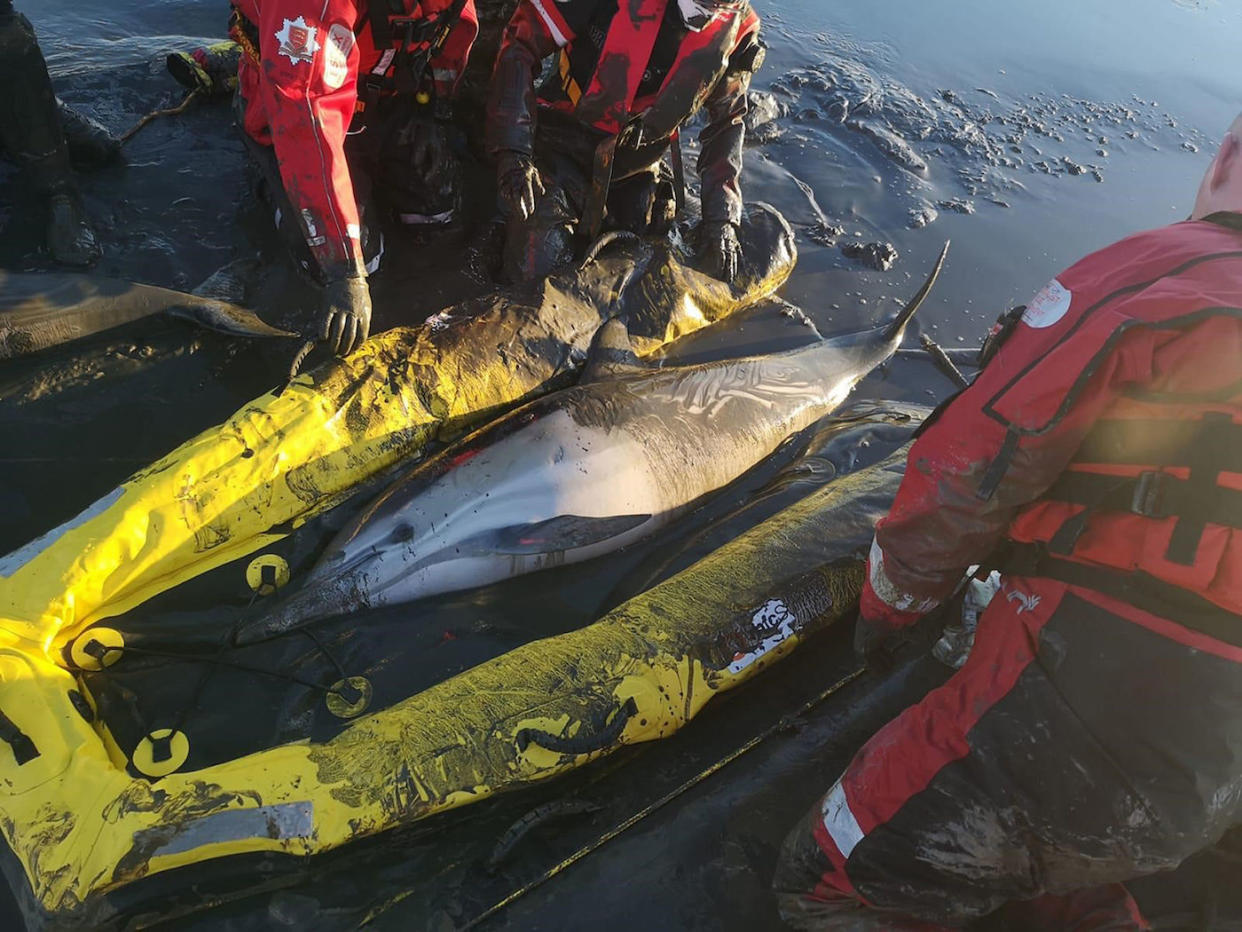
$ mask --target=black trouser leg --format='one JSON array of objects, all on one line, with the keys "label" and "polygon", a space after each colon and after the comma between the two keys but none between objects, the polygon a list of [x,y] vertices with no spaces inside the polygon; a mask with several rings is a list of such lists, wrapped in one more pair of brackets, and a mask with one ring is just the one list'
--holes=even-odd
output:
[{"label": "black trouser leg", "polygon": [[27,173],[35,190],[43,195],[72,189],[73,185],[69,156],[49,75],[32,26],[24,16],[10,9],[0,12],[0,143]]}]

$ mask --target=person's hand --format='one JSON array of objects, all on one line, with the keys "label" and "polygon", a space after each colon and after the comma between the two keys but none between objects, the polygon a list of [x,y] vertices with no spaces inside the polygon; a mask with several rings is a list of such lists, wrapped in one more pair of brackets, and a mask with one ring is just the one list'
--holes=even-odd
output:
[{"label": "person's hand", "polygon": [[859,603],[859,612],[854,633],[854,646],[855,654],[871,673],[883,675],[892,669],[896,655],[905,642],[911,629],[935,604],[920,605],[914,610],[897,609],[884,602],[876,593],[872,583],[872,574],[869,560],[868,577],[864,584]]},{"label": "person's hand", "polygon": [[894,664],[894,656],[901,641],[900,631],[880,619],[869,617],[861,609],[855,625],[854,638],[854,651],[857,658],[871,674],[882,675],[890,671]]},{"label": "person's hand", "polygon": [[705,272],[726,283],[732,283],[737,276],[741,253],[741,248],[737,236],[737,228],[733,223],[725,221],[704,221],[700,229],[699,240],[700,261]]},{"label": "person's hand", "polygon": [[362,277],[347,277],[328,282],[324,287],[317,330],[318,336],[335,354],[348,355],[368,337],[371,317],[371,302],[367,280]]},{"label": "person's hand", "polygon": [[529,219],[534,213],[538,200],[546,191],[541,174],[530,157],[522,153],[508,151],[501,155],[498,162],[498,186],[499,196],[514,216],[524,221]]}]

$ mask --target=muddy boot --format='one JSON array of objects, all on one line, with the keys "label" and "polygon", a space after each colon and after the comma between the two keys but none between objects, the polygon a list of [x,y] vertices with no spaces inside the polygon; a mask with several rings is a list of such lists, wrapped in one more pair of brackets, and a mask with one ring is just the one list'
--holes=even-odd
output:
[{"label": "muddy boot", "polygon": [[57,97],[58,114],[73,166],[78,169],[94,169],[102,167],[118,159],[121,153],[121,142],[109,130],[92,117],[74,109]]},{"label": "muddy boot", "polygon": [[86,216],[77,192],[67,189],[53,194],[48,198],[48,222],[46,238],[48,248],[54,260],[60,264],[78,267],[87,267],[95,264],[101,258],[101,251],[93,228]]}]

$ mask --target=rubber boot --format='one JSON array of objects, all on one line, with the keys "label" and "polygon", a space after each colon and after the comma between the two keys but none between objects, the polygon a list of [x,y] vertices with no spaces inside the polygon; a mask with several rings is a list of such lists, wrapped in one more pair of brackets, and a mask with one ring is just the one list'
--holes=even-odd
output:
[{"label": "rubber boot", "polygon": [[73,108],[57,97],[58,113],[72,166],[79,170],[97,169],[117,160],[121,154],[121,142],[110,131],[94,118]]},{"label": "rubber boot", "polygon": [[54,259],[64,265],[79,267],[93,266],[101,258],[101,251],[93,228],[86,216],[79,195],[71,188],[51,194],[48,200],[48,221],[46,237],[48,249]]},{"label": "rubber boot", "polygon": [[4,91],[0,96],[0,142],[26,173],[35,192],[46,200],[48,208],[47,245],[55,261],[74,266],[90,265],[99,258],[99,248],[94,232],[86,218],[73,181],[69,153],[49,75],[32,26],[23,15],[13,12],[0,13],[0,86]]}]

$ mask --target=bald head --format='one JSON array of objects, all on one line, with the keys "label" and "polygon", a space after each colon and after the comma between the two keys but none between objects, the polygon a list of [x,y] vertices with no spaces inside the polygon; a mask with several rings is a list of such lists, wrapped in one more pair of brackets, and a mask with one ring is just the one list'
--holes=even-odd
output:
[{"label": "bald head", "polygon": [[1191,217],[1197,220],[1219,211],[1242,212],[1242,115],[1238,115],[1232,123],[1201,183]]}]

